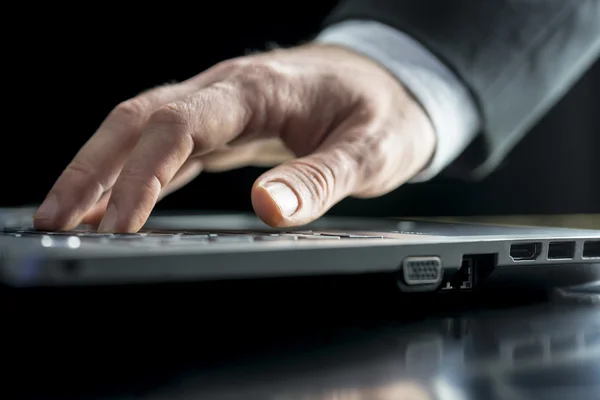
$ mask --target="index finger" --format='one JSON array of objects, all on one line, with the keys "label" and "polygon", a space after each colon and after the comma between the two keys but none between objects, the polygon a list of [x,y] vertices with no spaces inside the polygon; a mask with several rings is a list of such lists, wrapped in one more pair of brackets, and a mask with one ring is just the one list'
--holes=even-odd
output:
[{"label": "index finger", "polygon": [[252,108],[246,100],[248,96],[235,83],[219,82],[199,91],[184,100],[168,104],[158,109],[150,118],[138,142],[123,168],[113,188],[107,211],[98,229],[103,232],[136,232],[144,225],[158,199],[160,193],[190,156],[202,155],[224,145],[241,134],[245,129],[252,117]]},{"label": "index finger", "polygon": [[103,194],[112,187],[130,152],[137,142],[145,122],[153,111],[161,105],[181,97],[192,90],[189,84],[179,84],[156,88],[122,103],[113,110],[95,133],[80,150],[59,177],[34,217],[35,226],[39,229],[50,230],[68,229],[78,224],[88,210],[96,204]]}]

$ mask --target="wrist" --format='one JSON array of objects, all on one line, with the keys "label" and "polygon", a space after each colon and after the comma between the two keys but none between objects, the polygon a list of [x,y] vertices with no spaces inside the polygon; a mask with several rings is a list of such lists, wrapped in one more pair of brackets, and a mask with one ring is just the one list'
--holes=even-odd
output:
[{"label": "wrist", "polygon": [[437,136],[436,150],[427,168],[410,182],[420,182],[429,180],[441,172],[458,157],[480,130],[480,116],[475,102],[467,88],[444,63],[419,42],[407,34],[384,24],[373,21],[349,20],[329,27],[320,33],[315,40],[321,43],[342,45],[366,55],[386,67],[404,86],[419,103],[433,125]]}]

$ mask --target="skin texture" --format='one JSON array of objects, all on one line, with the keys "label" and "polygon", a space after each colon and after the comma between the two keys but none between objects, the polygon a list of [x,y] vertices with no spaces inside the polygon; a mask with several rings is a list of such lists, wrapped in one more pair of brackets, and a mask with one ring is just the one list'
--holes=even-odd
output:
[{"label": "skin texture", "polygon": [[289,227],[305,224],[318,218],[337,202],[348,196],[376,197],[395,189],[425,168],[435,151],[435,132],[428,118],[419,105],[393,76],[371,60],[343,48],[311,44],[289,49],[272,51],[225,61],[183,82],[152,89],[120,104],[113,110],[60,176],[35,215],[34,221],[36,228],[48,230],[68,230],[82,223],[99,224],[99,230],[107,232],[136,232],[144,225],[157,201],[186,184],[203,171],[222,171],[249,165],[276,166],[257,179],[251,191],[252,204],[259,218],[273,227]]}]

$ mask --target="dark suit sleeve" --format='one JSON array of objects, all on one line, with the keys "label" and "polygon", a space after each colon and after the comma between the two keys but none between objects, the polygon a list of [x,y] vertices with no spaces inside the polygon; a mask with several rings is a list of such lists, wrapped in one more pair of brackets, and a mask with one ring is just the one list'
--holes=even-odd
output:
[{"label": "dark suit sleeve", "polygon": [[472,94],[479,108],[483,124],[483,130],[459,158],[449,168],[446,172],[480,178],[491,172],[528,130],[555,104],[595,61],[600,53],[600,0],[347,0],[340,3],[326,20],[326,26],[347,20],[376,20],[407,33],[420,42],[455,72]]}]

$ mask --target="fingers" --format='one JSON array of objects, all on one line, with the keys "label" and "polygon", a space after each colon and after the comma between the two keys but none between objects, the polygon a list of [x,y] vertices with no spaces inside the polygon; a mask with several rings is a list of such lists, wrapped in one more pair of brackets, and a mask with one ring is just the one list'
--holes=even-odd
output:
[{"label": "fingers", "polygon": [[246,95],[240,88],[233,84],[217,83],[191,95],[186,99],[165,105],[152,114],[138,142],[126,162],[113,188],[108,208],[99,228],[103,232],[135,232],[143,226],[162,191],[171,181],[176,173],[191,155],[198,156],[214,150],[224,145],[242,133],[252,117],[252,110],[245,101]]},{"label": "fingers", "polygon": [[124,102],[115,108],[101,125],[98,130],[82,148],[63,172],[49,193],[34,217],[35,227],[42,229],[67,229],[76,225],[90,208],[97,203],[102,195],[112,187],[129,154],[136,144],[146,121],[155,109],[164,104],[175,100],[192,91],[194,86],[188,83],[161,87],[148,91],[133,99]]},{"label": "fingers", "polygon": [[57,230],[66,229],[76,226],[91,208],[99,202],[100,198],[112,188],[126,160],[138,141],[142,131],[151,115],[158,109],[166,104],[179,100],[198,90],[222,79],[231,73],[232,67],[231,63],[222,63],[207,71],[178,84],[162,86],[145,92],[118,105],[109,115],[96,132],[81,149],[59,178],[34,216],[34,224],[38,229]]},{"label": "fingers", "polygon": [[[186,185],[199,175],[203,168],[202,160],[197,159],[189,159],[175,175],[169,184],[161,192],[159,196],[159,200],[178,190],[182,187]],[[82,220],[82,223],[97,226],[99,225],[106,212],[112,191],[112,190],[103,195],[100,201],[88,211]]]},{"label": "fingers", "polygon": [[101,196],[100,200],[85,213],[81,220],[82,224],[98,226],[100,222],[106,211],[111,192],[110,190]]},{"label": "fingers", "polygon": [[[294,154],[287,148],[279,138],[270,138],[266,139],[256,139],[248,143],[231,146],[219,151],[214,151],[200,158],[190,158],[175,175],[167,187],[162,190],[158,200],[160,200],[191,182],[203,170],[210,172],[221,172],[248,166],[274,166],[295,158]],[[100,201],[87,212],[82,220],[83,224],[99,225],[106,211],[112,190],[103,195]]]},{"label": "fingers", "polygon": [[[294,154],[287,148],[279,138],[270,138],[266,139],[255,139],[248,143],[231,146],[219,151],[214,151],[200,158],[190,158],[175,175],[167,187],[162,190],[158,200],[160,200],[191,182],[203,170],[210,172],[221,172],[248,166],[274,166],[294,158]],[[81,222],[85,224],[99,225],[106,211],[112,190],[105,193],[99,202],[87,212]]]}]

